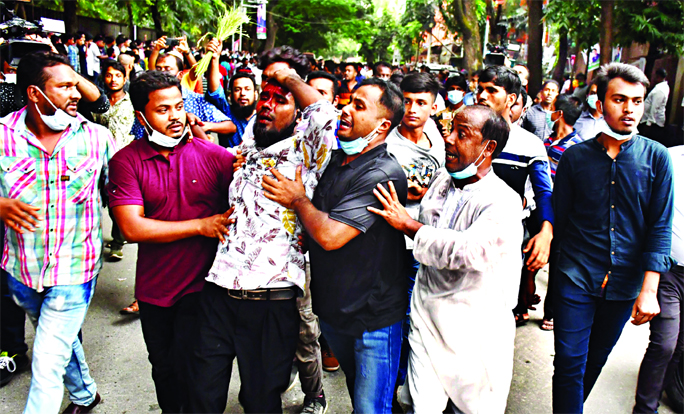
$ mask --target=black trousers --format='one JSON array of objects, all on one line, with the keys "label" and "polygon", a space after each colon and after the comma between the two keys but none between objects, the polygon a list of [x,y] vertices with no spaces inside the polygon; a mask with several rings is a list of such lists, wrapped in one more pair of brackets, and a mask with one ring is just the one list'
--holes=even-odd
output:
[{"label": "black trousers", "polygon": [[[0,268],[0,350],[7,352],[9,356],[19,355],[23,355],[27,353],[28,347],[25,341],[25,311],[15,303],[10,292],[7,278],[13,277]],[[0,240],[0,247],[2,243]]]},{"label": "black trousers", "polygon": [[197,320],[200,292],[185,295],[171,307],[162,307],[139,301],[141,325],[149,356],[149,360],[152,365],[152,376],[155,386],[158,402],[163,413],[175,413],[188,412],[188,389],[192,383],[193,350],[198,336]]},{"label": "black trousers", "polygon": [[288,385],[298,339],[300,319],[295,298],[281,301],[259,301],[234,299],[228,296],[226,289],[208,282],[202,291],[199,321],[199,341],[196,349],[195,382],[191,398],[190,412],[203,413],[223,413],[226,407],[229,383],[233,361],[237,357],[241,383],[239,400],[246,413],[282,413],[282,407],[280,394],[285,391]]},{"label": "black trousers", "polygon": [[678,266],[661,275],[658,291],[658,302],[662,312],[650,321],[650,341],[640,368],[637,386],[634,413],[656,413],[663,389],[667,386],[678,364],[681,364],[682,353],[684,352],[684,320],[681,314],[684,297],[684,267]]}]

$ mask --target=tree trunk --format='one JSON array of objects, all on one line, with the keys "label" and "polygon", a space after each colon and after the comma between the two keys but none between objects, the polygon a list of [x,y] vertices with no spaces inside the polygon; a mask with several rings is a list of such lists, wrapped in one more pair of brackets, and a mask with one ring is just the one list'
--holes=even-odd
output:
[{"label": "tree trunk", "polygon": [[615,0],[603,0],[601,3],[601,25],[599,45],[600,47],[600,64],[603,65],[611,62],[612,58],[613,23],[613,9],[615,5]]},{"label": "tree trunk", "polygon": [[153,19],[156,34],[157,38],[163,37],[164,33],[162,26],[161,17],[158,7],[158,0],[154,0],[156,1],[149,6],[152,19]]},{"label": "tree trunk", "polygon": [[129,29],[129,38],[133,39],[134,40],[135,33],[134,32],[134,21],[131,3],[131,0],[127,0],[126,3],[128,17]]},{"label": "tree trunk", "polygon": [[568,53],[568,33],[563,31],[560,35],[559,41],[558,60],[553,73],[553,79],[557,81],[561,86],[563,83],[563,77],[567,61]]},{"label": "tree trunk", "polygon": [[528,61],[527,61],[529,73],[528,90],[529,95],[534,98],[540,90],[543,79],[542,66],[543,50],[542,46],[543,28],[542,24],[543,10],[542,11],[543,0],[528,0]]},{"label": "tree trunk", "polygon": [[74,34],[79,30],[78,26],[77,7],[77,1],[73,1],[63,0],[63,6],[64,10],[63,17],[67,33]]},{"label": "tree trunk", "polygon": [[479,23],[475,14],[475,0],[454,0],[452,3],[452,13],[455,17],[459,25],[462,29],[461,32],[463,41],[464,61],[464,66],[471,74],[482,67],[482,48],[479,30]]},{"label": "tree trunk", "polygon": [[644,71],[646,77],[650,80],[652,79],[653,71],[655,65],[655,61],[661,56],[659,50],[659,45],[655,43],[650,43],[648,51],[646,58],[646,63]]},{"label": "tree trunk", "polygon": [[275,48],[276,37],[279,27],[273,15],[269,13],[267,17],[267,37],[264,50],[269,50]]}]

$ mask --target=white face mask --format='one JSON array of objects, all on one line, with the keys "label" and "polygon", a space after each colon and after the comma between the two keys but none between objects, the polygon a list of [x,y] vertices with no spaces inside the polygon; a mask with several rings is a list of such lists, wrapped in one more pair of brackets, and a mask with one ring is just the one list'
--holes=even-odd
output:
[{"label": "white face mask", "polygon": [[450,103],[454,105],[455,105],[461,102],[464,96],[464,92],[459,90],[451,90],[447,92],[447,98]]},{"label": "white face mask", "polygon": [[76,129],[75,125],[77,124],[78,120],[76,117],[71,116],[63,110],[56,107],[53,103],[40,88],[37,88],[45,98],[55,109],[55,115],[43,115],[40,111],[36,104],[34,104],[42,120],[49,129],[56,131],[64,131],[68,126],[72,125],[72,129]]},{"label": "white face mask", "polygon": [[16,84],[16,81],[17,77],[16,73],[4,73],[5,83],[12,83]]},{"label": "white face mask", "polygon": [[627,140],[635,136],[639,132],[636,128],[628,134],[624,134],[614,131],[604,119],[599,121],[598,125],[598,129],[603,133],[619,141]]},{"label": "white face mask", "polygon": [[385,120],[386,119],[382,119],[380,123],[373,131],[364,137],[358,138],[352,141],[346,141],[340,140],[340,148],[348,155],[354,155],[362,152],[370,143],[377,135],[377,131]]},{"label": "white face mask", "polygon": [[183,131],[183,132],[179,138],[173,138],[159,132],[152,128],[142,113],[140,113],[147,126],[153,132],[149,133],[148,131],[148,137],[149,141],[154,143],[165,148],[173,148],[179,144],[181,140],[185,137],[188,132],[188,128],[186,124],[186,126]]}]

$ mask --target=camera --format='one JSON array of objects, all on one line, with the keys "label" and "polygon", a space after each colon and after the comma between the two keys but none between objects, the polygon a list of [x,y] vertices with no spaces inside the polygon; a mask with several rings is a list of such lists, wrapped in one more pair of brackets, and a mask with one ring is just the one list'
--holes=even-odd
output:
[{"label": "camera", "polygon": [[167,38],[165,42],[168,49],[172,49],[180,44],[181,38],[175,37],[173,38]]}]

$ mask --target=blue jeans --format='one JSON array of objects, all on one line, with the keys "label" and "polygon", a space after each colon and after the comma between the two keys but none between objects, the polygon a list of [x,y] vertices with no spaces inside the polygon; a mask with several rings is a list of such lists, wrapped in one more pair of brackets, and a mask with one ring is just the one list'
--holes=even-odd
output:
[{"label": "blue jeans", "polygon": [[36,329],[32,358],[32,378],[27,402],[24,413],[57,413],[61,407],[64,385],[68,390],[71,401],[79,405],[89,405],[94,401],[96,394],[96,384],[90,375],[81,343],[77,337],[88,309],[96,284],[96,278],[82,285],[70,285],[50,287],[39,293],[12,277],[8,277],[9,288],[16,303],[23,308]]},{"label": "blue jeans", "polygon": [[553,383],[553,413],[583,413],[583,403],[588,396],[631,314],[633,304],[635,300],[617,301],[609,301],[602,297],[593,296],[581,289],[564,272],[558,271],[556,275],[554,294],[554,339],[555,349]]},{"label": "blue jeans", "polygon": [[395,381],[397,376],[401,345],[403,320],[392,325],[372,332],[364,332],[361,337],[357,337],[339,332],[332,326],[321,320],[320,327],[344,372],[354,411],[361,414],[370,413],[391,413]]}]

